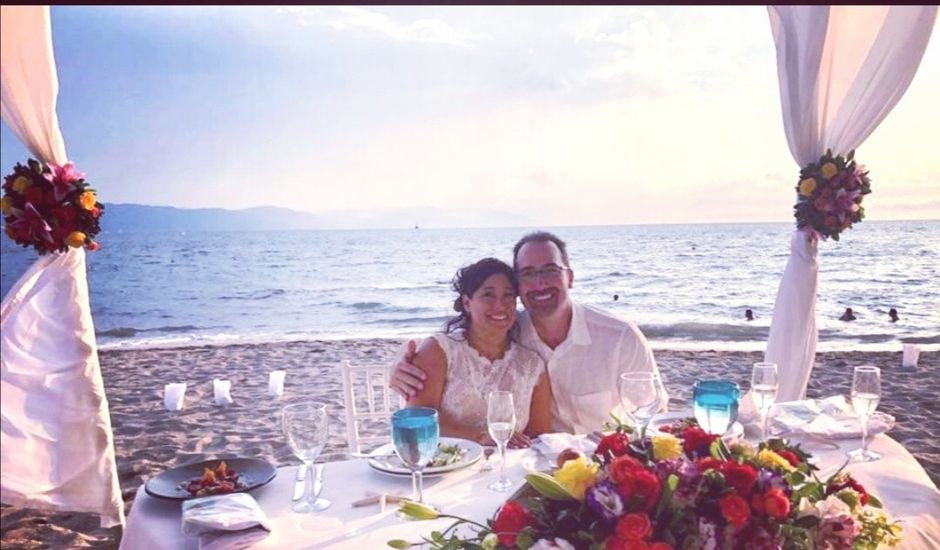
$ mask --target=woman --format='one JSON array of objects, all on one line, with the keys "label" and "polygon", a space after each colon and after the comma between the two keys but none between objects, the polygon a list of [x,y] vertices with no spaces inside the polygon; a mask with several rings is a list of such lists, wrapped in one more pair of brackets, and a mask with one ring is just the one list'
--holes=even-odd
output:
[{"label": "woman", "polygon": [[442,333],[436,333],[422,343],[414,360],[415,365],[424,369],[428,376],[423,390],[407,401],[409,406],[428,406],[438,410],[442,435],[473,440],[483,444],[494,444],[487,431],[487,396],[492,390],[512,391],[516,410],[516,430],[510,441],[510,446],[528,446],[528,437],[551,431],[551,394],[544,363],[538,354],[514,341],[515,329],[517,288],[512,268],[500,260],[486,258],[457,271],[452,287],[458,294],[453,307],[459,314],[447,322]]}]

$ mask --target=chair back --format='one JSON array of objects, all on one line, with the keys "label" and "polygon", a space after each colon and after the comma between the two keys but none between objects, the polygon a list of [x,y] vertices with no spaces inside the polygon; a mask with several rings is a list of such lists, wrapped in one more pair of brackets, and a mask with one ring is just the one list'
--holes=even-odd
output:
[{"label": "chair back", "polygon": [[[389,388],[389,380],[390,366],[369,366],[353,365],[346,359],[342,364],[347,440],[350,452],[365,452],[390,441],[390,420],[392,412],[402,406],[400,397],[392,398],[399,395]],[[370,435],[360,436],[360,432],[363,428],[378,431],[378,435]]]}]

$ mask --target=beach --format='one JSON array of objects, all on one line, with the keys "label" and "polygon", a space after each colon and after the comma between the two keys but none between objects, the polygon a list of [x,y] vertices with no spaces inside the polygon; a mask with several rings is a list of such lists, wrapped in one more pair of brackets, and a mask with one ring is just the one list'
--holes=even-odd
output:
[{"label": "beach", "polygon": [[[234,456],[262,458],[277,466],[298,464],[281,433],[279,412],[283,405],[308,399],[326,403],[331,409],[331,437],[322,457],[326,461],[347,459],[340,364],[344,359],[356,364],[391,365],[403,345],[403,340],[362,339],[354,340],[283,342],[265,344],[156,349],[108,350],[100,352],[101,368],[111,413],[120,484],[128,514],[137,490],[148,478],[168,468],[212,458]],[[897,424],[889,435],[904,445],[919,461],[935,483],[940,483],[940,409],[927,380],[935,380],[940,366],[939,352],[922,353],[918,368],[901,368],[901,352],[819,352],[808,389],[808,397],[817,398],[849,393],[853,367],[868,364],[882,367],[883,396],[879,409],[896,417]],[[2,510],[2,548],[68,548],[81,547],[118,548],[120,529],[99,529],[97,516],[79,513],[47,513],[4,506]],[[747,387],[752,364],[764,357],[761,352],[655,350],[655,355],[670,394],[672,411],[688,407],[694,380],[711,377],[727,377]],[[163,384],[185,381],[188,385],[184,409],[167,412],[163,406]],[[212,382],[214,378],[231,379],[234,403],[224,408],[214,405]],[[274,370],[286,370],[285,393],[278,400],[267,395],[268,373]]]}]

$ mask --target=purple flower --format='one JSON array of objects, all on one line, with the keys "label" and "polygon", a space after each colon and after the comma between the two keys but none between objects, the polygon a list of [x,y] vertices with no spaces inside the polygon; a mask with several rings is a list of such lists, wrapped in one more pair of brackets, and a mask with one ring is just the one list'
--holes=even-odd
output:
[{"label": "purple flower", "polygon": [[625,511],[623,501],[617,490],[616,485],[609,481],[605,480],[588,489],[586,493],[586,502],[588,507],[607,521],[613,520],[623,515]]}]

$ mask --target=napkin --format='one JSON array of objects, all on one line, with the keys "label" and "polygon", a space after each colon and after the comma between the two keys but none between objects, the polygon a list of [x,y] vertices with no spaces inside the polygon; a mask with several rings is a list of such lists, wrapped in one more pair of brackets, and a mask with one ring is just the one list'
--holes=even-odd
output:
[{"label": "napkin", "polygon": [[173,383],[165,385],[164,400],[164,405],[167,410],[173,411],[177,411],[183,408],[184,401],[187,384],[185,383]]},{"label": "napkin", "polygon": [[222,406],[226,406],[232,404],[233,400],[230,394],[231,382],[232,381],[226,380],[213,379],[213,385],[215,404]]},{"label": "napkin", "polygon": [[[837,439],[854,438],[861,437],[861,426],[859,417],[843,396],[833,396],[820,400],[805,400],[780,403],[774,406],[771,422],[776,429],[795,434],[801,433]],[[869,420],[868,431],[870,436],[890,430],[895,425],[895,418],[887,413],[875,412]]]},{"label": "napkin", "polygon": [[903,344],[902,353],[902,367],[917,367],[921,349],[920,346],[913,344]]},{"label": "napkin", "polygon": [[182,505],[182,530],[185,535],[199,537],[199,550],[238,550],[249,547],[268,536],[271,529],[267,517],[254,498],[245,492],[205,497],[184,501]]},{"label": "napkin", "polygon": [[565,433],[545,433],[532,440],[531,446],[537,451],[547,456],[553,456],[557,455],[567,448],[577,449],[585,453],[592,452],[597,444],[589,440],[582,435],[576,435]]},{"label": "napkin", "polygon": [[269,375],[268,391],[269,395],[277,399],[283,394],[286,371],[282,370],[274,370]]}]

